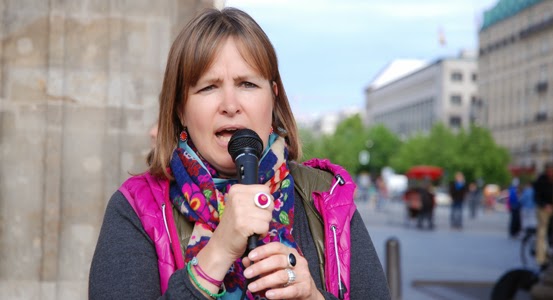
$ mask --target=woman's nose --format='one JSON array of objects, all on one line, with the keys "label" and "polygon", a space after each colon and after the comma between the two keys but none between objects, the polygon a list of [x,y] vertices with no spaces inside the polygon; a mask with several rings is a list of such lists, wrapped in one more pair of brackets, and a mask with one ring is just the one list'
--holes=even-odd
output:
[{"label": "woman's nose", "polygon": [[233,88],[224,89],[223,98],[221,102],[220,111],[223,114],[229,115],[231,116],[240,112],[241,111],[240,104],[237,93],[236,92]]}]

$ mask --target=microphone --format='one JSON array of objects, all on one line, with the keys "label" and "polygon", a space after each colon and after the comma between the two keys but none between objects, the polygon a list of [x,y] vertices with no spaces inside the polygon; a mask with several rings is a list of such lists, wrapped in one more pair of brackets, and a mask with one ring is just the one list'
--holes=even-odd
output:
[{"label": "microphone", "polygon": [[[250,129],[240,129],[233,134],[228,144],[228,151],[235,163],[239,183],[248,185],[258,183],[258,165],[263,149],[263,142],[256,132]],[[248,238],[248,246],[247,244],[248,253],[255,248],[258,240],[258,235],[254,234]]]}]

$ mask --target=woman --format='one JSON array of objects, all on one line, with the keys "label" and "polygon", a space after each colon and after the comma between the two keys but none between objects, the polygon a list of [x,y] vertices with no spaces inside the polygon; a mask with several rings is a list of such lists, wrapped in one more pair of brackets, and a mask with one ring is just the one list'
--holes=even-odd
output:
[{"label": "woman", "polygon": [[[365,226],[352,201],[354,185],[343,169],[326,161],[309,161],[309,167],[294,163],[301,155],[298,131],[280,77],[274,48],[261,28],[249,15],[237,9],[227,8],[222,10],[206,10],[194,18],[177,37],[170,51],[161,94],[157,142],[148,172],[128,179],[109,202],[90,270],[89,295],[91,299],[125,298],[132,299],[174,298],[185,299],[337,299],[385,299],[390,298],[383,271]],[[259,164],[259,184],[245,185],[236,183],[236,166],[227,150],[229,139],[235,131],[244,128],[254,130],[263,141],[264,151]],[[244,257],[248,237],[259,234],[258,246]]]}]

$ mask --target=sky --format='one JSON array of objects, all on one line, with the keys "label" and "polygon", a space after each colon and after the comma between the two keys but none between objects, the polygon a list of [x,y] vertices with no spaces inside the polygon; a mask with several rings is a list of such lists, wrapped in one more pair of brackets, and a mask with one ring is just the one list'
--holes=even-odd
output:
[{"label": "sky", "polygon": [[[441,58],[457,56],[461,50],[476,50],[478,46],[478,32],[484,11],[494,6],[499,0],[326,0],[226,0],[224,5],[240,8],[252,16],[266,32],[277,51],[282,79],[295,116],[300,122],[310,120],[329,113],[363,107],[364,90],[386,65],[395,59],[419,59],[431,62]],[[440,36],[444,37],[445,43],[440,43]]]}]

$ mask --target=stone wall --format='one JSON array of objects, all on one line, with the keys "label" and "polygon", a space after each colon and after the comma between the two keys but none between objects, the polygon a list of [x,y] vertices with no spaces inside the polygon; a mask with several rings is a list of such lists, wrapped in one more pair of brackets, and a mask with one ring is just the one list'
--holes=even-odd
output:
[{"label": "stone wall", "polygon": [[86,299],[89,267],[108,199],[130,172],[139,172],[145,169],[145,157],[150,144],[147,132],[157,118],[157,100],[170,44],[183,24],[200,8],[213,5],[213,1],[199,0],[86,0],[74,1],[52,0],[2,0],[0,4],[0,285],[0,299]]}]

